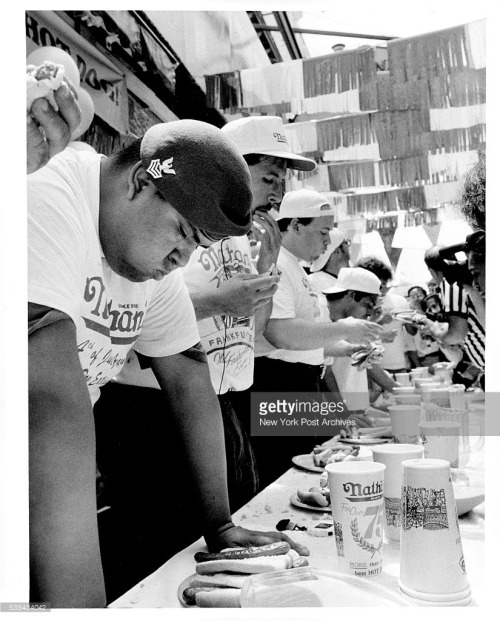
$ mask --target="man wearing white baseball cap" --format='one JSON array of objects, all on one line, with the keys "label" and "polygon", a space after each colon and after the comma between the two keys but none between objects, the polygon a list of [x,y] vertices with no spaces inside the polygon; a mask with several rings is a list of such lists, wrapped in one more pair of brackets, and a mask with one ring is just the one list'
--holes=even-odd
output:
[{"label": "man wearing white baseball cap", "polygon": [[[334,285],[323,289],[322,294],[327,302],[330,321],[335,322],[347,317],[366,318],[373,315],[378,302],[381,282],[374,274],[361,268],[341,268],[338,274],[338,280]],[[335,390],[339,392],[347,405],[350,415],[363,414],[366,408],[370,405],[367,373],[365,369],[360,370],[352,365],[351,355],[360,347],[343,341],[337,345],[339,349],[336,356],[332,357],[327,372],[332,374],[335,382]]]},{"label": "man wearing white baseball cap", "polygon": [[[330,240],[330,231],[333,227],[335,212],[324,195],[312,190],[303,189],[286,193],[280,208],[278,224],[283,235],[282,245],[278,259],[278,267],[282,273],[278,289],[273,299],[273,309],[264,334],[265,340],[258,341],[253,392],[301,391],[319,394],[324,357],[327,349],[342,339],[358,343],[372,340],[378,336],[381,327],[364,320],[347,318],[334,323],[320,322],[320,311],[317,295],[300,263],[301,259],[310,262],[316,260],[325,250]],[[252,445],[257,453],[257,461],[261,483],[269,483],[288,468],[289,460],[298,451],[304,452],[311,448],[311,438],[290,437],[282,438],[259,437],[252,439]]]},{"label": "man wearing white baseball cap", "polygon": [[325,297],[322,293],[323,289],[334,286],[336,283],[340,269],[349,267],[350,252],[349,254],[350,241],[342,231],[335,227],[330,233],[330,241],[325,252],[312,263],[310,267],[310,280],[318,294],[321,310],[325,320],[329,320],[328,306]]}]

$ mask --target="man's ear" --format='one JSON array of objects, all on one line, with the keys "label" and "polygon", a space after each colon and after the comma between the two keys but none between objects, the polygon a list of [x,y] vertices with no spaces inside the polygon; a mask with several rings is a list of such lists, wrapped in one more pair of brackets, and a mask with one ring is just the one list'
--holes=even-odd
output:
[{"label": "man's ear", "polygon": [[293,231],[297,233],[300,233],[300,224],[299,219],[295,218],[293,218],[291,223],[290,226]]},{"label": "man's ear", "polygon": [[127,178],[127,198],[131,200],[144,189],[143,188],[151,184],[152,182],[146,171],[144,169],[141,162],[137,162],[129,171]]}]

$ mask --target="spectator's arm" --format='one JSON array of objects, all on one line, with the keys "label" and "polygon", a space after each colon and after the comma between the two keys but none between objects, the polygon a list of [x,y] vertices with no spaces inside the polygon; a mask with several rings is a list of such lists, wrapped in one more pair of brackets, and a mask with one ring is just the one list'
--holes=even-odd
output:
[{"label": "spectator's arm", "polygon": [[368,377],[372,380],[384,390],[392,392],[393,388],[400,385],[392,378],[388,372],[383,369],[380,365],[376,364],[367,370]]}]

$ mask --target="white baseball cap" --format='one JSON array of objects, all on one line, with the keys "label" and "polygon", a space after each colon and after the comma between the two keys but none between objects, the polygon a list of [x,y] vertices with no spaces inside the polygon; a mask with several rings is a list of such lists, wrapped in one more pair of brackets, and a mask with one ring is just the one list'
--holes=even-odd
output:
[{"label": "white baseball cap", "polygon": [[336,212],[330,204],[325,196],[313,190],[304,189],[287,192],[284,196],[279,209],[279,217],[276,219],[293,218],[314,218],[322,216],[335,216]]},{"label": "white baseball cap", "polygon": [[337,228],[333,228],[329,233],[330,237],[330,242],[327,247],[324,253],[319,256],[310,266],[310,272],[316,272],[321,270],[325,266],[329,259],[331,255],[346,239],[345,234]]},{"label": "white baseball cap", "polygon": [[339,272],[337,283],[332,287],[322,290],[322,294],[338,293],[350,290],[355,291],[364,292],[370,294],[380,295],[380,288],[381,282],[377,276],[371,272],[363,268],[341,268]]},{"label": "white baseball cap", "polygon": [[236,145],[241,155],[253,154],[277,157],[287,160],[287,168],[304,171],[312,171],[318,166],[314,160],[292,153],[288,143],[282,118],[273,116],[251,116],[232,121],[223,126],[222,130]]}]

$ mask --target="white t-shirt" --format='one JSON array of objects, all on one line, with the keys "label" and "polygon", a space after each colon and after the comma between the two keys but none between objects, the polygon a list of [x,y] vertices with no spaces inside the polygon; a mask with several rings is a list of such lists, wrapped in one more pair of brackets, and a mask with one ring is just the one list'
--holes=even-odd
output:
[{"label": "white t-shirt", "polygon": [[119,373],[131,348],[147,356],[160,357],[176,354],[196,344],[199,340],[193,307],[179,271],[173,273],[159,282],[152,280],[141,283],[133,283],[115,273],[109,266],[103,254],[98,235],[100,165],[103,156],[68,149],[50,160],[48,165],[28,177],[29,275],[28,301],[59,310],[68,315],[76,325],[78,351],[83,372],[93,404],[99,397],[99,388]]},{"label": "white t-shirt", "polygon": [[[273,306],[271,319],[290,319],[297,318],[319,323],[321,319],[321,312],[317,294],[310,282],[306,273],[299,263],[298,259],[282,246],[279,254],[277,264],[282,273],[278,289],[273,298]],[[262,353],[270,358],[279,359],[287,362],[302,363],[312,365],[322,365],[324,360],[323,348],[302,351],[296,350],[275,349],[266,340],[267,350]]]},{"label": "white t-shirt", "polygon": [[[204,348],[208,357],[209,369],[213,387],[217,394],[223,394],[230,390],[243,391],[253,384],[255,321],[254,315],[240,318],[228,316],[214,316],[198,321],[198,328]],[[222,240],[207,248],[198,247],[193,254],[187,266],[182,270],[185,282],[191,295],[211,287],[215,290],[237,273],[258,273],[252,263],[250,245],[247,235]]]},{"label": "white t-shirt", "polygon": [[349,410],[364,410],[370,405],[369,400],[367,373],[365,369],[358,371],[357,367],[352,367],[352,361],[350,357],[338,357],[333,360],[332,366],[332,370],[338,385],[340,393],[345,400]]},{"label": "white t-shirt", "polygon": [[[379,363],[385,370],[394,370],[403,369],[407,367],[405,352],[415,350],[414,338],[407,331],[403,326],[402,321],[394,320],[383,326],[384,330],[391,330],[395,329],[397,332],[396,336],[392,342],[383,342],[384,353]],[[397,294],[387,293],[382,299],[382,308],[383,312],[388,314],[392,311],[399,311],[410,310],[408,302],[404,297]]]}]

